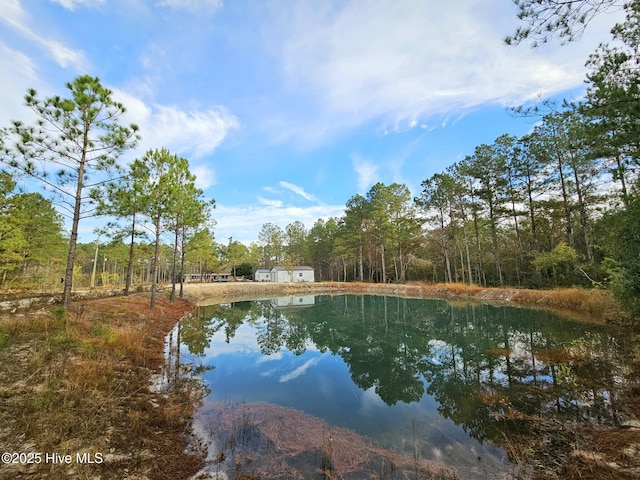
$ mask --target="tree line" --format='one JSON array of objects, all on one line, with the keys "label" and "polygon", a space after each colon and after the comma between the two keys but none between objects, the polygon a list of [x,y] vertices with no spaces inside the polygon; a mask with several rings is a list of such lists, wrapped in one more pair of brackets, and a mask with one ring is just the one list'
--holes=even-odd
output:
[{"label": "tree line", "polygon": [[[217,243],[213,238],[212,201],[204,198],[185,159],[162,148],[150,150],[124,168],[117,160],[126,151],[134,147],[140,138],[137,125],[122,126],[119,121],[125,109],[96,78],[82,75],[67,85],[70,98],[40,98],[35,90],[29,90],[24,100],[37,119],[32,126],[17,121],[0,131],[1,160],[6,166],[0,177],[0,281],[4,285],[25,283],[51,289],[63,269],[64,302],[67,306],[73,283],[94,285],[97,277],[104,284],[119,284],[127,294],[132,285],[150,282],[154,301],[157,281],[172,281],[172,299],[184,273],[230,272],[235,276],[249,276],[257,268],[303,264],[314,266],[317,280],[385,282],[423,281],[540,288],[571,285],[611,287],[632,311],[639,312],[640,266],[638,167],[640,76],[636,65],[640,58],[640,1],[625,4],[626,19],[612,29],[612,44],[603,44],[587,60],[586,96],[580,101],[555,105],[545,102],[533,109],[515,109],[514,114],[536,116],[537,123],[526,136],[501,135],[490,144],[479,145],[467,157],[424,180],[415,196],[403,184],[374,184],[366,194],[351,196],[341,217],[319,219],[308,229],[299,221],[283,227],[267,222],[257,234],[257,242],[245,245],[232,238]],[[104,244],[77,245],[78,222],[92,215],[108,215],[112,220],[99,231]],[[38,180],[49,195],[16,191],[16,180],[26,176]],[[531,20],[555,2],[516,1]],[[582,29],[584,16],[563,10],[551,13],[570,25],[571,20]],[[531,34],[544,35],[534,20],[531,31],[522,30],[515,38],[519,42]],[[71,218],[70,237],[63,236],[61,213]],[[579,2],[582,9],[600,2]]]}]

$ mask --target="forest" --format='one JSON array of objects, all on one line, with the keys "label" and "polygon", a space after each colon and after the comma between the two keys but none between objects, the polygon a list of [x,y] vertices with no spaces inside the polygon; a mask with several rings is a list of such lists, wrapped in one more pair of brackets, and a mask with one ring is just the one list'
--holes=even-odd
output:
[{"label": "forest", "polygon": [[[405,282],[417,281],[534,288],[577,286],[611,289],[634,317],[640,313],[640,183],[638,178],[640,130],[640,1],[625,5],[626,19],[612,29],[611,44],[604,44],[587,59],[586,93],[582,99],[555,103],[541,100],[535,107],[513,109],[513,114],[532,116],[534,125],[527,135],[517,137],[506,134],[476,148],[463,159],[422,181],[420,192],[411,192],[404,184],[374,184],[365,195],[356,194],[347,201],[342,217],[319,219],[309,228],[297,221],[283,227],[266,222],[249,246],[232,239],[214,239],[215,203],[197,188],[187,159],[161,148],[150,150],[126,166],[117,160],[141,139],[137,126],[119,124],[126,107],[116,102],[98,79],[83,74],[66,85],[70,98],[40,98],[35,90],[28,90],[24,103],[38,118],[32,126],[16,121],[0,130],[0,232],[0,288],[64,291],[63,304],[68,305],[71,288],[116,287],[128,291],[150,283],[154,297],[156,284],[182,278],[185,273],[229,272],[238,277],[249,277],[255,269],[281,265],[309,265],[315,268],[317,281]],[[104,218],[97,242],[78,244],[79,223],[93,215]],[[26,179],[39,183],[42,193],[28,193],[17,187]],[[515,40],[526,38],[528,31],[521,30]],[[178,294],[173,281],[172,298]]]}]

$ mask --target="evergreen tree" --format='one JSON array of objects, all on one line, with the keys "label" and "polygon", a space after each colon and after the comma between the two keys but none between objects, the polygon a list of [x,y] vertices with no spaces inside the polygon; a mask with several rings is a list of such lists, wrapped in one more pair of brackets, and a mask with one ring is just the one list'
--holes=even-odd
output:
[{"label": "evergreen tree", "polygon": [[91,199],[112,179],[117,169],[116,159],[126,150],[134,146],[137,140],[137,126],[131,125],[126,127],[119,124],[118,119],[125,111],[124,106],[112,99],[112,92],[101,84],[98,78],[82,75],[66,85],[70,95],[69,99],[56,96],[40,99],[35,89],[29,89],[25,97],[27,107],[34,112],[38,119],[34,126],[29,126],[14,120],[11,132],[15,135],[16,141],[8,156],[9,164],[18,172],[36,179],[60,201],[59,206],[71,216],[71,228],[64,281],[63,306],[68,307],[70,302],[79,223],[81,219],[95,214],[95,204]]}]

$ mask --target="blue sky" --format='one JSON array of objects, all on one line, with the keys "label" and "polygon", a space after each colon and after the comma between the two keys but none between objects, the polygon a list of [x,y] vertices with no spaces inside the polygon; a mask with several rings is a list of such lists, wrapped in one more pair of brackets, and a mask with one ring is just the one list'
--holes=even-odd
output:
[{"label": "blue sky", "polygon": [[[522,135],[532,127],[531,119],[514,119],[505,109],[542,97],[578,97],[584,89],[585,61],[600,42],[609,42],[609,31],[621,13],[601,15],[592,23],[581,41],[563,47],[554,42],[537,49],[504,46],[502,39],[519,25],[510,0],[172,0],[0,0],[0,127],[13,120],[30,118],[21,101],[28,87],[36,88],[42,95],[65,94],[64,84],[84,72],[98,77],[128,109],[126,121],[139,124],[143,138],[136,150],[121,160],[126,162],[152,148],[164,147],[187,158],[207,197],[217,200],[215,238],[223,243],[230,237],[245,242],[255,240],[262,224],[270,221],[283,227],[298,219],[310,227],[317,218],[340,215],[349,197],[366,191],[376,182],[402,182],[417,196],[421,181],[469,154],[481,143],[490,143],[503,133]],[[81,241],[91,241],[96,220],[81,223]]]}]

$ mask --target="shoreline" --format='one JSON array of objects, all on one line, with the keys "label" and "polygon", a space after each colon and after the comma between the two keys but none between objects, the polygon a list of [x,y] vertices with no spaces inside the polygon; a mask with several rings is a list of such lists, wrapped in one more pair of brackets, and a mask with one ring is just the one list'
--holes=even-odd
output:
[{"label": "shoreline", "polygon": [[620,319],[622,315],[612,295],[607,291],[592,289],[567,288],[552,290],[532,290],[512,288],[496,288],[457,284],[426,284],[420,283],[398,284],[382,284],[355,282],[275,283],[262,282],[231,282],[227,283],[184,283],[185,297],[198,305],[247,299],[255,299],[265,295],[316,294],[350,294],[389,295],[410,298],[469,301],[549,310],[567,318],[596,323],[609,323]]}]

